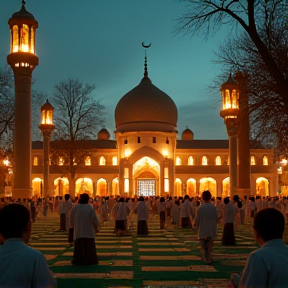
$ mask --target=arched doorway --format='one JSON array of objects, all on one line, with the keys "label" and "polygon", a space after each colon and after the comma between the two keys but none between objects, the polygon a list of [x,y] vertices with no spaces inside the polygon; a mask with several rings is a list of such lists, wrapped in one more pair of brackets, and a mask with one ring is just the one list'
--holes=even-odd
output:
[{"label": "arched doorway", "polygon": [[197,196],[196,193],[196,180],[192,178],[191,178],[187,180],[187,193],[190,197],[194,197]]},{"label": "arched doorway", "polygon": [[176,178],[175,181],[175,185],[174,196],[178,196],[176,197],[182,196],[182,181],[178,178]]},{"label": "arched doorway", "polygon": [[256,195],[259,196],[269,196],[270,193],[269,188],[269,181],[265,178],[263,177],[259,177],[256,181]]},{"label": "arched doorway", "polygon": [[89,178],[79,178],[75,183],[75,191],[77,195],[85,193],[89,195],[91,198],[93,195],[93,183],[91,179]]},{"label": "arched doorway", "polygon": [[157,162],[153,159],[149,157],[146,156],[135,162],[133,166],[134,188],[136,193],[135,194],[139,196],[141,195],[146,196],[152,196],[159,195],[159,180],[160,166],[158,162]]},{"label": "arched doorway", "polygon": [[118,178],[114,178],[116,179],[113,179],[112,184],[112,195],[118,195],[119,193],[119,182]]},{"label": "arched doorway", "polygon": [[41,178],[34,178],[32,181],[32,196],[36,196],[37,198],[42,197],[43,192],[42,188],[43,190],[43,183]]},{"label": "arched doorway", "polygon": [[64,196],[65,194],[69,194],[69,182],[67,178],[62,178],[60,177],[54,180],[54,196]]},{"label": "arched doorway", "polygon": [[107,187],[107,183],[105,179],[102,178],[98,180],[97,183],[97,195],[104,196],[106,196]]},{"label": "arched doorway", "polygon": [[211,192],[213,198],[217,196],[216,192],[216,180],[210,177],[206,177],[208,178],[202,178],[200,181],[200,193],[201,195],[203,191],[208,190]]},{"label": "arched doorway", "polygon": [[223,186],[222,192],[222,196],[223,198],[226,197],[230,196],[230,178],[229,177],[225,178],[222,182],[222,188]]}]

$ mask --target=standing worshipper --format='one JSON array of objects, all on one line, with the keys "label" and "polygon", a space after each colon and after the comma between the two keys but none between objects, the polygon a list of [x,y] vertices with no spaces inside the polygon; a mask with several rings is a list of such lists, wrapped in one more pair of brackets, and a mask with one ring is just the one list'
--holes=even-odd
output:
[{"label": "standing worshipper", "polygon": [[203,204],[198,207],[197,213],[197,217],[195,222],[198,233],[198,237],[200,241],[201,249],[202,262],[212,263],[212,253],[213,249],[214,241],[217,237],[217,218],[218,214],[217,209],[211,202],[211,195],[210,191],[203,191],[202,196]]},{"label": "standing worshipper", "polygon": [[180,215],[180,202],[177,198],[172,205],[171,212],[172,224],[179,226],[177,225],[179,225]]},{"label": "standing worshipper", "polygon": [[[225,245],[235,245],[234,223],[236,216],[237,212],[237,208],[234,202],[229,200],[229,196],[224,199],[224,205],[225,203],[224,210],[224,216],[223,221],[224,227],[223,231],[222,244]],[[239,196],[235,195],[233,199],[238,200],[235,198],[236,196],[238,197]]]},{"label": "standing worshipper", "polygon": [[283,237],[285,226],[285,220],[282,214],[274,208],[266,208],[256,213],[254,218],[253,229],[255,239],[260,245],[262,247],[254,251],[249,255],[238,286],[240,288],[284,288],[288,287],[288,248],[283,241]]},{"label": "standing worshipper", "polygon": [[0,288],[29,288],[33,287],[38,288],[56,288],[56,281],[52,273],[49,268],[47,261],[42,253],[32,248],[27,245],[31,236],[31,224],[29,211],[24,205],[13,203],[3,207],[0,211],[0,231],[1,237],[0,241],[5,243],[0,246]]},{"label": "standing worshipper", "polygon": [[34,196],[31,201],[30,203],[30,207],[31,215],[32,222],[35,222],[36,216],[36,210],[37,204],[35,196]]},{"label": "standing worshipper", "polygon": [[159,214],[160,218],[160,229],[164,229],[165,225],[165,219],[166,207],[165,198],[163,197],[161,197],[157,207],[157,213]]},{"label": "standing worshipper", "polygon": [[192,204],[189,199],[189,195],[185,195],[184,200],[184,204],[183,202],[180,209],[180,213],[181,223],[182,228],[185,228],[192,227],[192,217],[194,213],[193,211]]},{"label": "standing worshipper", "polygon": [[134,212],[136,215],[137,213],[138,218],[137,235],[148,235],[148,227],[147,223],[149,215],[149,209],[145,203],[144,201],[144,197],[142,196],[140,196],[138,200],[138,205]]},{"label": "standing worshipper", "polygon": [[60,218],[60,230],[64,230],[64,231],[69,229],[69,224],[68,220],[69,220],[68,216],[68,212],[72,209],[73,204],[70,201],[70,196],[69,194],[65,194],[64,199],[66,200],[63,202],[61,202],[60,209],[59,208]]},{"label": "standing worshipper", "polygon": [[74,229],[74,238],[75,240],[74,245],[74,249],[73,260],[71,261],[73,265],[91,265],[98,264],[95,243],[95,234],[98,230],[99,221],[94,210],[92,206],[88,204],[89,199],[89,195],[85,193],[81,194],[81,195],[77,205],[75,205],[70,214],[70,224]]},{"label": "standing worshipper", "polygon": [[125,202],[124,204],[124,197],[121,197],[117,203],[116,203],[112,209],[112,215],[115,221],[115,230],[116,236],[125,236],[126,234],[126,230],[125,221],[127,225],[127,206]]}]

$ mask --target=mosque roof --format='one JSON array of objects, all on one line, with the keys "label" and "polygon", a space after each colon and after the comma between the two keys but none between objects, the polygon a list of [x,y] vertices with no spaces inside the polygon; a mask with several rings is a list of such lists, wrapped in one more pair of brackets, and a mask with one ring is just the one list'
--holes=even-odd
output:
[{"label": "mosque roof", "polygon": [[[95,148],[102,149],[117,149],[117,141],[115,140],[76,140],[76,147],[78,147],[82,149],[91,149]],[[51,141],[50,147],[56,149],[67,149],[69,146],[70,141],[60,140],[53,140],[55,141]],[[43,149],[43,142],[41,141],[33,141],[32,144],[32,149]]]},{"label": "mosque roof", "polygon": [[110,134],[106,128],[102,128],[98,133],[98,140],[109,140],[110,138]]},{"label": "mosque roof", "polygon": [[[229,149],[229,140],[177,140],[176,149]],[[264,148],[259,141],[251,140],[250,141],[250,149],[264,149]]]},{"label": "mosque roof", "polygon": [[150,78],[144,76],[139,85],[134,88],[123,96],[118,103],[115,110],[115,116],[116,130],[117,132],[138,131],[156,131],[154,130],[163,131],[176,131],[177,121],[177,108],[173,100],[168,95],[152,84]]}]

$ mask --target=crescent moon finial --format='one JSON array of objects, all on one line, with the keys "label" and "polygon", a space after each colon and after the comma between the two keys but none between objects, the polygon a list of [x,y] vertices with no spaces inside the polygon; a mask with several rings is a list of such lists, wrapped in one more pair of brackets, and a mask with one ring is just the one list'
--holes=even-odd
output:
[{"label": "crescent moon finial", "polygon": [[142,42],[142,47],[146,48],[147,50],[151,45],[153,43],[151,43],[147,45],[145,45],[145,42]]}]

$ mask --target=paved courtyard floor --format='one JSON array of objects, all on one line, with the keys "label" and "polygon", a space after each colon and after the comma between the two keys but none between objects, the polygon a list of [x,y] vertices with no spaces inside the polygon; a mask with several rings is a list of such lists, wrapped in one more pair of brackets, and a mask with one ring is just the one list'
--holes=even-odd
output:
[{"label": "paved courtyard floor", "polygon": [[249,223],[239,227],[236,233],[237,246],[222,246],[220,239],[222,234],[221,226],[219,229],[219,239],[215,244],[213,261],[212,265],[204,264],[200,258],[199,244],[195,229],[183,229],[170,224],[163,230],[159,230],[159,218],[155,217],[149,220],[149,236],[139,238],[136,234],[136,220],[131,230],[131,236],[116,237],[113,231],[113,222],[105,222],[96,237],[96,248],[98,256],[99,264],[91,266],[73,266],[71,262],[74,248],[68,248],[67,233],[58,231],[59,227],[59,216],[55,213],[51,213],[46,217],[40,217],[33,225],[30,246],[42,252],[45,256],[51,269],[57,278],[58,288],[67,287],[71,288],[78,287],[163,287],[227,288],[230,272],[239,272],[243,269],[248,254],[258,247],[253,237],[251,226]]}]

